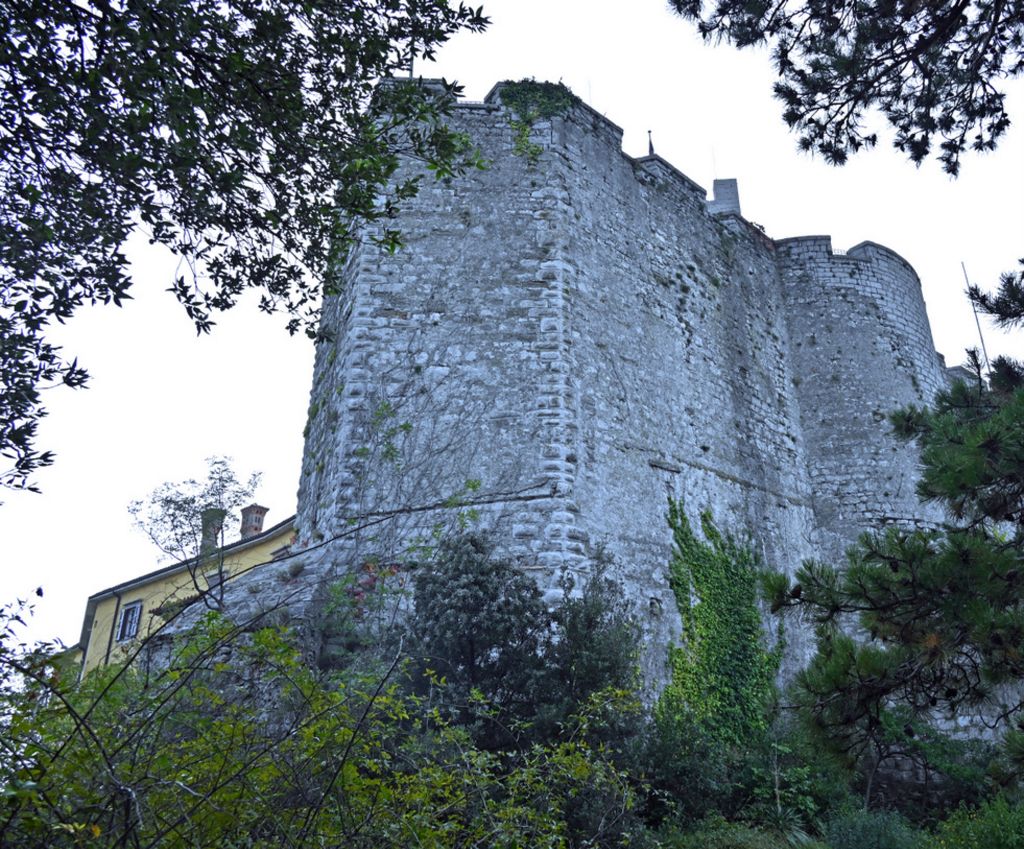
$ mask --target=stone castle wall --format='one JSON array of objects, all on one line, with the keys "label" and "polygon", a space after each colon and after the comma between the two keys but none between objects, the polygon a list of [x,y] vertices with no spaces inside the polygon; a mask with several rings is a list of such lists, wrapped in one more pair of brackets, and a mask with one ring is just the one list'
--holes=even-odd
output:
[{"label": "stone castle wall", "polygon": [[783,287],[794,369],[798,375],[795,393],[800,409],[822,552],[835,558],[863,529],[893,522],[908,524],[940,518],[922,507],[914,496],[918,461],[915,447],[886,437],[888,413],[906,404],[928,404],[945,382],[945,373],[933,343],[918,278],[910,265],[891,250],[867,241],[841,255],[833,253],[829,237],[810,237],[778,241],[780,281]]},{"label": "stone castle wall", "polygon": [[807,557],[837,558],[859,530],[885,522],[925,519],[914,495],[916,456],[888,435],[885,413],[903,404],[927,402],[943,380],[915,273],[889,249],[866,243],[836,256],[827,237],[773,241],[739,215],[733,184],[724,183],[709,203],[705,191],[656,155],[634,160],[621,152],[621,130],[578,101],[565,115],[533,124],[530,139],[542,149],[536,160],[516,153],[512,116],[500,106],[500,85],[483,104],[457,105],[454,121],[480,148],[490,168],[442,182],[426,182],[397,222],[406,246],[391,256],[373,248],[369,233],[344,270],[342,293],[325,304],[323,327],[331,337],[318,348],[297,521],[302,546],[342,536],[339,557],[397,557],[452,523],[490,528],[501,547],[553,594],[562,568],[585,572],[603,547],[645,627],[649,681],[663,678],[664,647],[678,635],[679,623],[667,577],[671,538],[665,519],[667,496],[683,497],[691,513],[710,507],[721,526],[752,538],[772,566],[793,570]]}]

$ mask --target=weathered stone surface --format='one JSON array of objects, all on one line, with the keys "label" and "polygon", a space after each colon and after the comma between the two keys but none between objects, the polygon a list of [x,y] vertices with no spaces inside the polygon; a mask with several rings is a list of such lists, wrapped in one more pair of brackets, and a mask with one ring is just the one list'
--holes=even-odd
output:
[{"label": "weathered stone surface", "polygon": [[[313,567],[286,582],[290,590],[367,557],[394,559],[460,522],[492,529],[504,552],[530,571],[553,598],[562,568],[585,572],[604,546],[643,624],[647,646],[643,670],[653,684],[664,678],[665,647],[678,635],[679,621],[667,576],[670,542],[665,498],[683,497],[691,513],[710,507],[721,526],[749,536],[771,566],[792,570],[809,556],[835,560],[859,531],[888,522],[929,521],[914,496],[916,456],[889,436],[885,413],[903,404],[928,402],[943,380],[914,270],[891,250],[867,242],[837,256],[827,236],[773,241],[740,216],[735,185],[724,182],[717,200],[659,157],[630,158],[622,153],[620,128],[582,104],[532,127],[530,139],[543,149],[535,162],[515,154],[510,115],[500,105],[500,85],[484,104],[461,104],[454,117],[490,162],[489,169],[442,182],[428,181],[397,222],[406,246],[393,255],[374,248],[370,231],[343,269],[341,293],[325,305],[323,326],[330,338],[318,350],[299,502],[299,545],[314,546],[342,537],[310,554]],[[790,630],[791,659],[798,663],[809,648],[798,627]],[[475,513],[444,506],[454,497],[475,503]]]}]

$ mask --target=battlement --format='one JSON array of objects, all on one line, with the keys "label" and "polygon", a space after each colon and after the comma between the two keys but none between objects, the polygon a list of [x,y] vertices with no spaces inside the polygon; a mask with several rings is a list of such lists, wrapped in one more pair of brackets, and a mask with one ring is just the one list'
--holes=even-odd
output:
[{"label": "battlement", "polygon": [[847,250],[846,256],[856,259],[862,259],[866,261],[877,260],[892,262],[900,266],[920,285],[920,280],[915,269],[908,261],[895,251],[888,247],[871,241],[864,241]]},{"label": "battlement", "polygon": [[[566,120],[574,120],[582,125],[589,125],[588,130],[613,139],[620,153],[637,167],[639,171],[659,180],[669,181],[706,203],[708,211],[713,215],[729,214],[742,217],[739,200],[738,181],[734,179],[715,179],[712,197],[708,198],[708,191],[672,164],[657,154],[651,154],[632,158],[621,149],[623,129],[579,98],[575,98],[571,106],[562,118]],[[500,94],[512,83],[501,81],[492,87],[482,102],[459,101],[456,108],[463,109],[506,111]]]},{"label": "battlement", "polygon": [[[575,122],[585,133],[613,141],[617,154],[635,166],[637,172],[675,185],[685,193],[703,201],[709,214],[716,216],[732,215],[742,219],[737,179],[714,179],[711,198],[705,189],[674,165],[655,153],[633,158],[623,151],[621,145],[624,132],[620,126],[577,96],[572,95],[572,102],[562,115],[536,121],[542,125],[554,120]],[[811,235],[773,240],[777,247],[789,255],[845,257],[851,260],[890,260],[902,266],[919,283],[915,270],[904,258],[890,248],[871,241],[864,241],[845,251],[833,249],[831,237],[827,235]],[[454,105],[459,112],[507,115],[512,111],[502,101],[502,91],[522,83],[502,81],[493,85],[482,101],[468,101],[460,98]],[[442,79],[422,78],[417,82],[427,88],[443,91],[445,83]],[[551,134],[540,142],[549,147],[558,143],[555,135]]]},{"label": "battlement", "polygon": [[820,258],[826,256],[835,258],[842,262],[847,260],[864,262],[879,261],[891,262],[903,268],[919,284],[919,278],[910,263],[894,250],[872,241],[863,241],[846,250],[837,250],[833,248],[831,235],[815,235],[778,239],[774,242],[780,250],[790,256],[804,256]]}]

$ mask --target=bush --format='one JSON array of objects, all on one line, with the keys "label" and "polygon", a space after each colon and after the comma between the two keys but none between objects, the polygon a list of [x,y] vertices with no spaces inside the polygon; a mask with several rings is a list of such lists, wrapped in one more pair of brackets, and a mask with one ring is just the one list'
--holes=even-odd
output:
[{"label": "bush", "polygon": [[[443,543],[432,563],[420,569],[415,582],[415,612],[409,630],[409,651],[415,660],[414,683],[453,722],[470,730],[477,744],[488,750],[527,749],[531,744],[559,741],[567,728],[579,726],[576,717],[585,712],[590,742],[617,742],[636,733],[636,712],[618,709],[635,687],[638,634],[616,584],[607,577],[603,560],[577,594],[568,574],[562,579],[563,601],[553,610],[546,609],[535,581],[510,561],[493,557],[491,543],[482,536],[466,535]],[[600,710],[605,703],[617,706],[612,710]]]},{"label": "bush", "polygon": [[[703,824],[691,832],[670,834],[664,837],[662,844],[666,849],[779,849],[786,844],[778,835],[747,826],[715,820]],[[822,844],[812,841],[801,844],[807,849],[826,849]]]},{"label": "bush", "polygon": [[1000,797],[974,810],[961,809],[939,826],[934,837],[923,845],[923,849],[1021,849],[1024,845],[1024,804],[1012,805]]},{"label": "bush", "polygon": [[811,820],[820,831],[821,823],[853,808],[858,804],[859,799],[853,795],[851,788],[852,774],[848,766],[832,751],[816,744],[816,740],[805,724],[798,721],[778,725],[779,741],[776,747],[780,747],[784,754],[779,760],[788,772],[787,781],[782,787],[789,787],[791,793],[798,792],[803,796],[803,805],[810,813]]},{"label": "bush", "polygon": [[[483,536],[467,535],[443,543],[434,560],[416,576],[410,650],[419,668],[417,680],[447,717],[458,724],[470,728],[477,744],[489,751],[516,745],[518,727],[536,715],[538,695],[543,674],[542,647],[548,636],[548,616],[535,581],[510,563],[492,556],[492,546]],[[445,683],[440,689],[433,685],[438,678]]]},{"label": "bush", "polygon": [[799,728],[786,728],[777,720],[775,730],[777,736],[759,751],[749,753],[753,783],[750,792],[750,800],[742,810],[740,820],[784,835],[789,843],[799,845],[809,834],[821,832],[821,821],[852,802],[848,787],[848,774],[826,752],[813,750],[799,735]]},{"label": "bush", "polygon": [[710,817],[740,821],[797,842],[821,830],[821,821],[843,805],[851,804],[846,771],[825,751],[812,749],[801,736],[801,729],[776,723],[769,738],[751,741],[747,747],[730,746],[705,731],[702,724],[686,720],[685,713],[658,716],[650,731],[644,758],[637,760],[639,774],[641,766],[649,790],[643,813],[653,827],[669,822],[682,827]]},{"label": "bush", "polygon": [[742,762],[742,754],[706,731],[703,726],[682,710],[669,714],[656,715],[648,726],[635,758],[635,772],[647,789],[642,814],[650,826],[658,827],[664,824],[689,825],[711,815],[735,816],[741,808],[751,782],[749,765]]},{"label": "bush", "polygon": [[[634,799],[626,776],[583,739],[530,748],[513,759],[474,747],[465,731],[433,717],[428,729],[407,720],[422,707],[389,679],[349,668],[326,674],[307,665],[298,639],[285,629],[270,628],[244,633],[214,612],[169,648],[164,668],[108,667],[93,673],[81,684],[66,682],[46,653],[17,646],[12,633],[19,614],[0,607],[0,845],[6,849],[73,849],[134,846],[227,849],[288,846],[343,846],[347,849],[396,849],[412,845],[448,849],[470,846],[609,849],[622,845]],[[568,803],[579,796],[601,810],[573,810]]]},{"label": "bush", "polygon": [[826,824],[825,835],[830,849],[917,849],[922,846],[923,833],[914,828],[898,813],[887,811],[870,811],[858,810],[838,817]]},{"label": "bush", "polygon": [[[551,638],[544,647],[543,662],[546,671],[536,721],[537,739],[556,740],[568,725],[577,725],[574,718],[582,713],[588,714],[590,739],[619,747],[639,733],[639,710],[619,710],[627,694],[633,694],[638,683],[637,660],[639,633],[620,586],[607,576],[608,561],[599,556],[592,573],[576,594],[572,577],[566,572],[561,581],[562,601],[551,613]],[[596,696],[599,703],[615,705],[615,709],[598,711]]]}]

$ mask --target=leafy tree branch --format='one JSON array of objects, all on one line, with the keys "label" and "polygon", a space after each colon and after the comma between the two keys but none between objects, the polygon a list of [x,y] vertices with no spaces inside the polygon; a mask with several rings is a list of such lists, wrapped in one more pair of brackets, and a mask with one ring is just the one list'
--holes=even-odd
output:
[{"label": "leafy tree branch", "polygon": [[415,56],[428,57],[457,30],[480,31],[488,24],[480,9],[430,0],[254,3],[205,0],[73,3],[5,3],[0,44],[0,413],[0,453],[12,466],[0,471],[0,485],[32,488],[31,474],[54,458],[34,446],[38,419],[44,414],[40,390],[53,385],[83,386],[87,373],[47,339],[50,325],[67,321],[85,304],[123,304],[133,284],[123,245],[138,230],[182,259],[184,270],[170,288],[200,332],[210,331],[216,313],[231,308],[245,290],[258,290],[261,310],[287,312],[289,331],[314,334],[320,295],[333,285],[329,272],[348,251],[356,218],[375,227],[376,239],[393,248],[401,240],[388,221],[417,188],[418,178],[394,179],[400,155],[417,156],[443,177],[476,161],[467,141],[443,123],[457,87],[429,88],[410,80],[379,86],[381,80],[404,73]]}]

